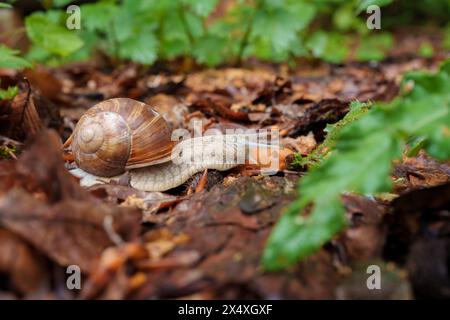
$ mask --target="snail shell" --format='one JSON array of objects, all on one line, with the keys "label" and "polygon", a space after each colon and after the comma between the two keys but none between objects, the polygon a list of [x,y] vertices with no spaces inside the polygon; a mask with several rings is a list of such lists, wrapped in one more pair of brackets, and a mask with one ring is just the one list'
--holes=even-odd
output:
[{"label": "snail shell", "polygon": [[98,176],[109,177],[123,173],[126,169],[137,168],[168,161],[175,142],[171,141],[171,129],[163,117],[149,106],[136,100],[125,98],[116,98],[103,101],[89,109],[80,119],[75,128],[72,139],[71,149],[78,167],[85,171]]}]

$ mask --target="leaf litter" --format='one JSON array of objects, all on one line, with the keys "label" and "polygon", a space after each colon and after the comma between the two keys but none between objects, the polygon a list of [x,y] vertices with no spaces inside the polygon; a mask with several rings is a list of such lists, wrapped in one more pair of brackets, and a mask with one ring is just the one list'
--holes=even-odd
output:
[{"label": "leaf litter", "polygon": [[[349,194],[342,196],[350,226],[313,255],[283,272],[267,273],[260,266],[261,254],[269,234],[282,213],[282,209],[296,197],[295,185],[304,172],[286,170],[272,177],[254,176],[242,168],[224,172],[209,171],[206,189],[193,194],[201,175],[197,175],[184,185],[165,193],[142,192],[123,185],[112,183],[83,189],[64,167],[61,144],[70,134],[83,111],[101,100],[113,97],[128,97],[141,100],[155,106],[173,127],[192,129],[192,121],[201,119],[204,131],[208,128],[275,128],[280,130],[282,147],[304,155],[310,154],[325,137],[324,127],[343,118],[351,101],[389,101],[398,93],[400,75],[406,71],[433,67],[423,58],[369,65],[349,64],[341,66],[301,67],[291,70],[277,66],[262,65],[180,73],[158,69],[143,70],[135,64],[125,64],[116,68],[103,68],[94,62],[79,63],[57,68],[39,68],[28,72],[29,85],[22,81],[23,74],[0,73],[3,82],[21,83],[19,95],[0,109],[0,133],[4,145],[13,146],[18,159],[2,157],[0,164],[0,258],[0,271],[8,275],[8,284],[0,287],[1,294],[11,298],[28,297],[75,297],[88,299],[161,298],[251,298],[279,299],[368,298],[375,296],[356,285],[367,265],[378,261],[389,272],[391,289],[384,298],[422,296],[443,297],[448,287],[448,274],[436,273],[436,268],[448,265],[448,186],[450,175],[448,164],[432,160],[422,153],[397,163],[392,177],[397,181],[393,196],[377,199]],[[64,289],[64,268],[73,264],[80,265],[84,276],[82,291],[75,294]],[[435,245],[432,251],[427,241],[431,232]],[[20,252],[19,258],[11,259],[11,252]],[[411,198],[420,203],[408,207]],[[287,167],[293,159],[286,157]],[[404,276],[406,270],[412,275],[408,278]]]}]

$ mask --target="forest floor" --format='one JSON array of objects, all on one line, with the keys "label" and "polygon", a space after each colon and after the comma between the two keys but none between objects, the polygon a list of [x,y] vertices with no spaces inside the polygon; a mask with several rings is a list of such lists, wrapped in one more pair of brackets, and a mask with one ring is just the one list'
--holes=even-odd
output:
[{"label": "forest floor", "polygon": [[[1,85],[19,85],[21,91],[12,102],[0,101],[0,298],[102,298],[106,299],[161,298],[216,298],[321,299],[450,297],[450,218],[450,164],[436,162],[423,153],[396,164],[392,177],[396,180],[395,199],[376,199],[350,194],[343,197],[350,226],[313,255],[293,267],[276,273],[263,272],[260,264],[261,254],[267,238],[285,206],[296,197],[296,183],[304,173],[286,169],[273,176],[259,176],[243,167],[224,172],[209,170],[205,191],[193,192],[202,174],[196,175],[184,185],[165,193],[136,191],[130,187],[112,184],[83,189],[67,170],[72,164],[63,162],[61,143],[69,136],[82,113],[97,102],[114,97],[128,97],[146,102],[164,115],[174,128],[192,128],[195,119],[202,121],[203,128],[276,128],[281,131],[281,145],[306,156],[323,140],[325,124],[336,122],[346,114],[350,101],[390,101],[398,94],[401,75],[410,70],[435,70],[446,54],[438,54],[430,60],[409,54],[416,49],[403,47],[382,63],[349,63],[339,66],[316,62],[300,62],[296,68],[250,61],[242,68],[222,68],[210,70],[193,70],[189,63],[161,64],[148,69],[131,64],[114,67],[93,61],[54,68],[37,67],[23,72],[0,70]],[[368,290],[366,267],[372,264],[378,264],[383,271],[382,290]],[[78,265],[83,273],[82,290],[66,289],[67,265]]]}]

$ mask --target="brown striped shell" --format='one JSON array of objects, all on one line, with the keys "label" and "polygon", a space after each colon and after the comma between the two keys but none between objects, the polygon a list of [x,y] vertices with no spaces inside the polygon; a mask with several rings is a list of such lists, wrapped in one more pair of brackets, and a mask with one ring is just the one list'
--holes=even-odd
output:
[{"label": "brown striped shell", "polygon": [[163,117],[149,106],[136,100],[125,98],[116,98],[103,101],[92,107],[81,117],[74,130],[71,147],[77,165],[85,171],[98,176],[110,177],[123,173],[126,169],[142,167],[168,161],[174,144],[171,140],[171,130]]}]

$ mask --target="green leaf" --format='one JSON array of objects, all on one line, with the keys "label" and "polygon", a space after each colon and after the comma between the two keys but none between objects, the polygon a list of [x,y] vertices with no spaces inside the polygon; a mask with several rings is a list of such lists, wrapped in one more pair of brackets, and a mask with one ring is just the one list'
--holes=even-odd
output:
[{"label": "green leaf", "polygon": [[34,61],[44,63],[48,61],[52,58],[52,53],[36,44],[35,43],[28,51],[25,56],[27,60]]},{"label": "green leaf", "polygon": [[426,43],[422,43],[419,49],[419,55],[422,57],[426,58],[430,58],[434,56],[434,49],[433,45],[429,42],[424,42]]},{"label": "green leaf", "polygon": [[327,125],[326,129],[327,135],[325,142],[327,142],[327,146],[331,148],[331,143],[334,143],[339,134],[343,127],[359,119],[367,113],[370,109],[372,103],[362,103],[358,101],[354,101],[350,103],[349,112],[345,115],[343,119],[342,119],[336,123],[331,125]]},{"label": "green leaf", "polygon": [[[313,168],[309,175],[304,178],[299,189],[302,193],[302,197],[312,201],[319,195],[326,198],[330,195],[335,195],[344,192],[357,192],[365,194],[372,194],[389,190],[391,185],[390,183],[389,174],[391,167],[391,159],[400,155],[402,150],[399,144],[398,138],[393,138],[389,132],[380,132],[362,137],[355,138],[355,134],[360,132],[356,126],[349,125],[337,142],[335,151],[318,167]],[[357,125],[364,125],[366,121],[362,121]]]},{"label": "green leaf", "polygon": [[444,31],[443,47],[448,50],[450,50],[450,24],[448,24]]},{"label": "green leaf", "polygon": [[380,61],[384,59],[389,49],[392,48],[394,42],[392,36],[388,33],[384,33],[380,34],[370,34],[364,37],[361,37],[360,41],[359,46],[356,52],[357,59],[360,61]]},{"label": "green leaf", "polygon": [[72,2],[74,1],[72,0],[52,0],[52,3],[54,7],[63,7],[71,3]]},{"label": "green leaf", "polygon": [[218,36],[211,35],[207,35],[197,40],[193,49],[193,54],[197,61],[201,63],[205,64],[209,66],[214,66],[220,63],[224,60],[224,53],[226,49],[227,43],[225,39]]},{"label": "green leaf", "polygon": [[178,10],[170,11],[161,22],[162,24],[161,28],[162,34],[161,45],[162,57],[170,59],[183,54],[187,54],[190,47],[190,41],[186,32],[182,19]]},{"label": "green leaf", "polygon": [[327,32],[321,31],[317,31],[311,36],[307,42],[307,47],[312,53],[314,57],[321,58],[328,62],[335,63],[342,63],[346,58],[349,52],[348,40],[345,36],[338,33]]},{"label": "green leaf", "polygon": [[29,16],[25,19],[26,30],[28,36],[33,43],[38,45],[50,52],[63,57],[69,55],[79,49],[83,46],[83,42],[79,36],[74,32],[69,30],[62,26],[57,24],[48,16],[41,13],[36,13]]},{"label": "green leaf", "polygon": [[336,141],[340,134],[343,128],[345,128],[348,124],[353,122],[357,120],[366,114],[370,110],[371,104],[369,103],[362,103],[358,101],[353,101],[350,105],[350,109],[348,113],[341,120],[334,124],[328,124],[325,129],[327,135],[323,143],[312,152],[305,157],[298,158],[294,161],[293,165],[301,168],[305,166],[308,167],[312,167],[318,165],[320,161],[324,159],[327,154],[335,147]]},{"label": "green leaf", "polygon": [[[346,192],[357,192],[365,194],[372,194],[390,190],[391,182],[389,175],[392,164],[392,159],[399,157],[402,149],[398,139],[392,139],[390,134],[384,130],[354,141],[351,125],[346,129],[350,132],[339,141],[333,154],[322,162],[320,166],[314,167],[308,175],[301,180],[298,189],[300,197],[288,210],[277,225],[270,238],[263,256],[263,265],[270,270],[279,269],[290,265],[318,249],[346,224],[343,210],[339,200],[340,194]],[[308,217],[300,219],[301,223],[296,223],[301,210],[314,202],[314,210]],[[351,137],[347,136],[351,133]]]},{"label": "green leaf", "polygon": [[440,72],[445,76],[446,75],[447,77],[450,76],[450,59],[447,59],[447,60],[443,62],[440,68]]},{"label": "green leaf", "polygon": [[7,3],[0,2],[0,8],[4,8],[8,9],[12,8],[12,5]]},{"label": "green leaf", "polygon": [[190,7],[195,14],[200,16],[203,17],[207,17],[213,10],[216,6],[218,2],[218,0],[182,0],[182,2]]},{"label": "green leaf", "polygon": [[267,247],[263,254],[262,262],[266,270],[272,271],[280,269],[293,264],[300,259],[305,257],[317,250],[337,232],[345,226],[345,222],[344,211],[339,199],[337,198],[329,201],[316,203],[312,212],[306,219],[298,215],[297,207],[293,207],[290,212],[283,215],[269,238]]},{"label": "green leaf", "polygon": [[405,77],[405,82],[411,83],[412,80],[414,86],[413,91],[407,94],[407,103],[402,106],[405,114],[401,123],[401,127],[411,135],[427,137],[425,148],[431,155],[439,159],[444,160],[450,158],[450,60],[448,60],[440,67],[440,72],[434,75],[423,72],[414,72]]},{"label": "green leaf", "polygon": [[335,26],[339,29],[343,31],[347,31],[351,29],[353,27],[355,20],[356,22],[356,17],[352,5],[348,5],[344,6],[339,7],[333,16],[333,22]]},{"label": "green leaf", "polygon": [[70,55],[61,59],[61,63],[67,63],[77,61],[85,60],[89,60],[92,55],[92,50],[93,52],[94,47],[101,48],[104,42],[99,39],[95,32],[91,32],[86,30],[79,34],[84,44],[82,48],[76,51]]},{"label": "green leaf", "polygon": [[[414,141],[426,141],[425,147],[431,155],[443,160],[450,158],[450,60],[442,65],[440,72],[433,74],[422,72],[412,72],[405,77],[405,82],[413,85],[413,90],[387,104],[376,104],[368,111],[363,112],[361,105],[355,105],[352,111],[354,119],[342,127],[328,126],[329,135],[334,134],[335,146],[330,155],[317,165],[313,167],[307,175],[300,180],[298,191],[300,196],[287,210],[280,220],[270,237],[263,256],[263,265],[270,270],[276,270],[292,264],[315,251],[343,227],[344,216],[341,205],[338,200],[341,194],[349,192],[371,195],[389,191],[392,183],[390,176],[393,161],[400,158],[407,142]],[[304,211],[309,205],[313,205],[313,211],[307,218]]]},{"label": "green leaf", "polygon": [[124,8],[121,8],[114,17],[113,26],[111,32],[113,35],[114,40],[119,42],[124,41],[132,37],[133,37],[134,33],[138,31],[141,26],[137,24],[136,15],[132,11],[124,10]]},{"label": "green leaf", "polygon": [[299,4],[292,4],[285,6],[273,6],[270,10],[266,9],[260,9],[255,12],[250,38],[251,46],[251,54],[264,59],[268,59],[281,60],[286,58],[288,54],[294,50],[298,50],[297,41],[298,43],[298,32],[304,29],[311,21],[315,15],[315,8],[312,6],[301,3]]},{"label": "green leaf", "polygon": [[85,28],[90,31],[100,31],[105,32],[112,27],[112,21],[114,16],[117,12],[118,8],[115,4],[111,3],[100,2],[98,3],[90,4],[86,4],[81,6],[82,18],[81,20]]},{"label": "green leaf", "polygon": [[297,31],[305,29],[313,20],[316,16],[317,12],[316,6],[310,4],[303,1],[294,1],[287,6],[287,8],[292,15],[296,16],[298,21],[295,24],[295,30]]},{"label": "green leaf", "polygon": [[26,68],[31,67],[31,63],[26,60],[20,57],[18,57],[19,52],[20,51],[11,49],[1,44],[0,45],[0,68],[12,68],[16,69],[21,68]]},{"label": "green leaf", "polygon": [[450,158],[450,127],[449,125],[450,121],[450,117],[447,115],[447,125],[443,125],[433,130],[428,130],[428,137],[426,149],[430,155],[438,159],[442,160],[446,160]]},{"label": "green leaf", "polygon": [[418,155],[419,151],[423,149],[426,143],[426,138],[422,136],[417,136],[419,137],[413,137],[412,136],[411,141],[408,142],[409,148],[407,154],[408,157],[413,157]]},{"label": "green leaf", "polygon": [[0,100],[10,100],[14,98],[17,94],[18,92],[18,88],[15,86],[11,87],[10,85],[6,90],[0,88]]},{"label": "green leaf", "polygon": [[190,34],[192,35],[194,39],[200,37],[204,35],[204,28],[202,19],[195,15],[189,12],[184,11],[182,14],[187,24],[187,26],[186,26],[189,30]]},{"label": "green leaf", "polygon": [[125,59],[130,59],[133,61],[146,65],[151,64],[155,61],[157,57],[158,41],[154,35],[151,31],[147,32],[143,31],[142,32],[131,38],[122,41],[119,50],[119,57]]},{"label": "green leaf", "polygon": [[289,19],[290,19],[289,15],[286,11],[282,10],[278,10],[274,12],[269,12],[261,11],[257,13],[255,18],[253,30],[253,36],[256,37],[266,38],[272,45],[275,50],[280,51],[286,50],[289,46],[291,42],[295,40],[295,32],[285,32],[289,24],[290,26]]}]

